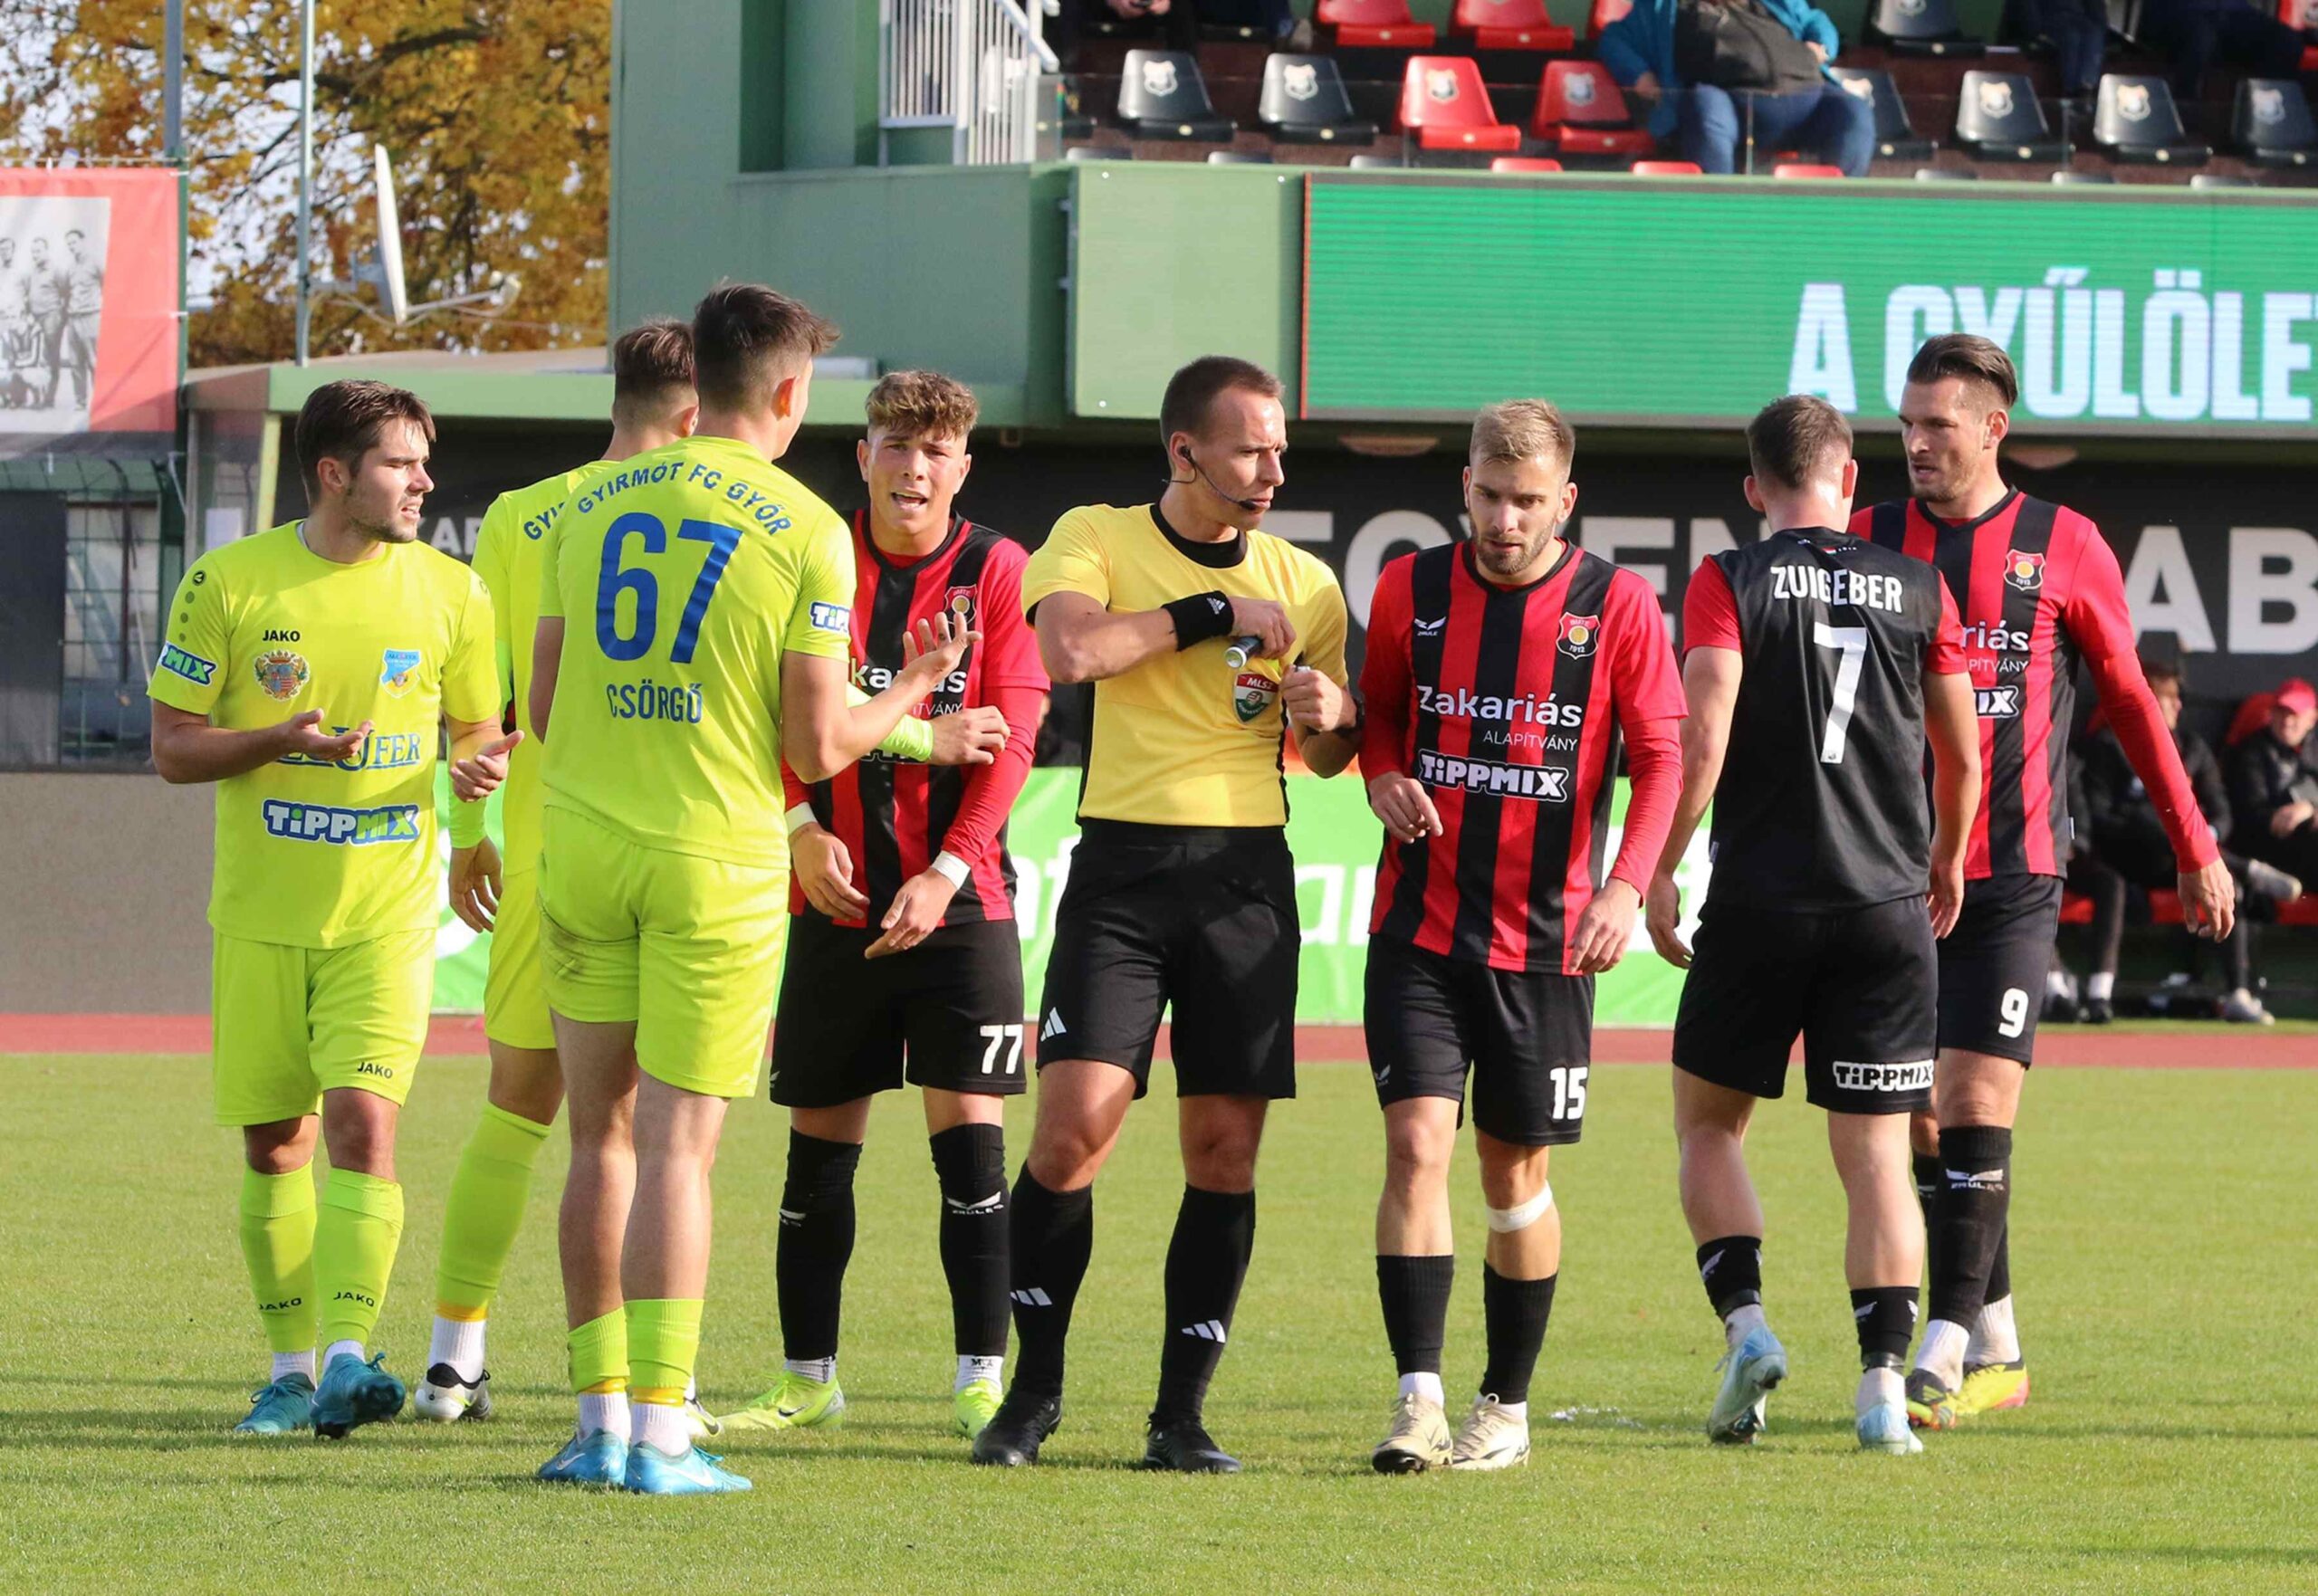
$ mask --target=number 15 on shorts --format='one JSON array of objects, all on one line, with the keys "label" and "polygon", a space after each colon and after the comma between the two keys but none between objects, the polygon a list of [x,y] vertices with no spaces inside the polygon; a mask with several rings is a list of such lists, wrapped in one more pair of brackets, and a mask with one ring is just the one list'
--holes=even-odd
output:
[{"label": "number 15 on shorts", "polygon": [[1554,1066],[1548,1074],[1553,1088],[1552,1117],[1557,1120],[1582,1119],[1585,1113],[1589,1069],[1588,1066]]},{"label": "number 15 on shorts", "polygon": [[1011,1025],[995,1024],[980,1026],[979,1033],[986,1043],[980,1073],[985,1075],[1001,1075],[1011,1076],[1018,1075],[1024,1044],[1024,1025],[1017,1023]]}]

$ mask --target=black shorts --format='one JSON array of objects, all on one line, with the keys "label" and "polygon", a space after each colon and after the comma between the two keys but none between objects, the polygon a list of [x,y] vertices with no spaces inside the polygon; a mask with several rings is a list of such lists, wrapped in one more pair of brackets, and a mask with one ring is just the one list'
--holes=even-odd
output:
[{"label": "black shorts", "polygon": [[1059,904],[1040,1011],[1038,1063],[1084,1058],[1117,1065],[1135,1075],[1137,1097],[1145,1092],[1162,1010],[1171,1008],[1178,1095],[1231,1094],[1279,1098],[1295,1096],[1294,1032],[1300,938],[1291,859],[1282,829],[1274,827],[1174,827],[1091,820],[1084,823]]},{"label": "black shorts", "polygon": [[1365,981],[1365,1023],[1371,1071],[1381,1104],[1427,1095],[1457,1101],[1462,1113],[1468,1066],[1472,1074],[1472,1121],[1478,1129],[1502,1142],[1532,1147],[1574,1143],[1581,1135],[1587,1091],[1595,983],[1593,977],[1501,970],[1435,953],[1393,937],[1369,942]]},{"label": "black shorts", "polygon": [[834,1106],[906,1084],[963,1093],[1012,1095],[1025,1089],[1022,968],[1018,929],[1012,920],[941,926],[909,951],[868,960],[862,953],[880,934],[873,929],[843,927],[810,910],[792,917],[774,1029],[770,1093],[776,1105],[813,1108]]},{"label": "black shorts", "polygon": [[2048,974],[2054,960],[2064,882],[2057,876],[2010,874],[1968,882],[1958,924],[1939,945],[1939,1046],[2030,1063]]},{"label": "black shorts", "polygon": [[1806,1099],[1822,1109],[1850,1113],[1908,1113],[1930,1104],[1938,1032],[1936,946],[1924,901],[1911,897],[1848,911],[1785,911],[1716,903],[1710,898],[1703,912],[1679,1008],[1672,1045],[1675,1066],[1714,1084],[1764,1098],[1781,1097],[1789,1057],[1798,1033],[1805,1041]]}]

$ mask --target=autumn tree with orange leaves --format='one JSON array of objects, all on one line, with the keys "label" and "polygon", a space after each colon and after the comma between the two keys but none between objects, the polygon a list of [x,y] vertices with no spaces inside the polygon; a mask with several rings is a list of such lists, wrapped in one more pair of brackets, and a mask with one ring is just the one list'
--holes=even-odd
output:
[{"label": "autumn tree with orange leaves", "polygon": [[[318,301],[311,337],[316,355],[406,348],[517,349],[599,342],[604,335],[608,177],[609,0],[321,0],[316,14],[314,276],[346,278],[375,238],[369,180],[374,145],[388,150],[397,177],[408,295],[415,303],[496,290],[494,312],[449,311],[394,329],[367,295]],[[196,367],[288,358],[293,347],[299,8],[292,0],[187,0],[186,149],[191,176],[190,258],[190,363]],[[9,0],[10,21],[0,37],[0,165],[158,160],[163,131],[163,6],[155,0]]]}]

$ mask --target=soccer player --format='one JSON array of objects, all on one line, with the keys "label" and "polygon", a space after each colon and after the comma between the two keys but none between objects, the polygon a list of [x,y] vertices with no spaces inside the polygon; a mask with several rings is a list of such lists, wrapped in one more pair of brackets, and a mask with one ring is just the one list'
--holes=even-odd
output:
[{"label": "soccer player", "polygon": [[41,407],[53,407],[62,377],[68,287],[65,274],[52,263],[48,238],[35,235],[27,250],[27,307],[36,330],[35,364],[48,368],[45,382],[34,378]]},{"label": "soccer player", "polygon": [[[1388,1434],[1371,1457],[1379,1473],[1504,1468],[1528,1457],[1528,1394],[1556,1295],[1562,1226],[1547,1176],[1550,1148],[1579,1139],[1588,1092],[1594,977],[1624,956],[1679,792],[1682,693],[1656,597],[1640,576],[1579,550],[1561,535],[1575,505],[1574,432],[1550,403],[1513,399],[1476,416],[1463,485],[1472,537],[1394,560],[1381,573],[1372,604],[1360,694],[1367,715],[1360,758],[1372,808],[1385,826],[1367,953],[1365,1011],[1370,1065],[1385,1122],[1386,1174],[1377,1216],[1377,1285],[1401,1384]],[[1455,1264],[1447,1184],[1469,1071],[1489,1236],[1482,1279],[1489,1360],[1470,1412],[1451,1441],[1440,1370]],[[1621,735],[1631,746],[1633,788],[1615,865],[1603,874]]]},{"label": "soccer player", "polygon": [[2234,885],[2135,655],[2136,634],[2113,552],[2087,517],[2007,488],[1997,458],[2018,389],[2014,365],[1997,344],[1970,334],[1930,339],[1911,359],[1900,407],[1911,498],[1858,511],[1850,530],[1939,568],[1959,608],[1979,724],[1984,784],[1966,860],[1967,896],[1954,933],[1940,944],[1937,1109],[1915,1119],[1915,1172],[1929,1228],[1930,1317],[1908,1383],[1911,1419],[1931,1429],[2026,1403],[2029,1382],[2013,1315],[2007,1239],[2013,1132],[2054,952],[2070,832],[2064,770],[2079,665],[2088,668],[2100,702],[2173,847],[2185,922],[2195,933],[2226,939],[2235,916]]},{"label": "soccer player", "polygon": [[771,1388],[724,1422],[735,1428],[811,1428],[842,1424],[846,1407],[836,1372],[843,1283],[856,1230],[854,1180],[875,1092],[920,1085],[941,1201],[939,1247],[952,1302],[956,1369],[953,1394],[955,1429],[971,1439],[998,1407],[1008,1327],[1007,1218],[1002,1108],[1023,1086],[1023,983],[1004,823],[1029,770],[1047,677],[1020,598],[1025,554],[1018,543],[952,512],[972,461],[967,447],[978,405],[965,386],[929,370],[886,374],[871,392],[858,459],[869,502],[853,519],[852,643],[863,687],[884,682],[899,667],[914,627],[941,612],[981,627],[983,639],[919,712],[977,709],[1003,717],[1004,744],[994,763],[961,770],[868,759],[809,787],[785,769],[792,860],[792,927],[773,1046],[771,1097],[791,1113],[776,1266],[786,1367]]},{"label": "soccer player", "polygon": [[61,272],[65,301],[60,356],[70,363],[73,381],[75,407],[85,409],[91,401],[101,311],[103,276],[101,265],[89,257],[84,233],[72,228],[63,236],[70,261]]},{"label": "soccer player", "polygon": [[698,430],[595,475],[565,505],[544,563],[529,705],[545,749],[540,881],[543,972],[570,1110],[573,1151],[560,1227],[579,1429],[541,1477],[660,1494],[725,1493],[749,1486],[697,1451],[683,1400],[696,1359],[710,1243],[709,1177],[728,1102],[752,1091],[764,1044],[785,927],[788,860],[778,767],[783,756],[806,779],[822,780],[868,751],[956,664],[978,635],[940,621],[921,628],[922,653],[904,663],[891,685],[857,708],[846,700],[853,557],[842,521],[777,465],[807,413],[812,358],[834,343],[835,329],[796,301],[760,285],[730,284],[702,300],[692,323]]},{"label": "soccer player", "polygon": [[[1767,518],[1767,537],[1700,563],[1684,598],[1683,793],[1648,894],[1648,928],[1662,955],[1687,970],[1672,1046],[1681,1199],[1708,1297],[1723,1322],[1729,1354],[1707,1430],[1714,1441],[1750,1443],[1762,1429],[1765,1396],[1788,1371],[1786,1352],[1764,1319],[1760,1267],[1764,1222],[1742,1145],[1756,1100],[1782,1096],[1790,1051],[1804,1037],[1806,1098],[1827,1111],[1829,1145],[1849,1203],[1845,1264],[1863,1371],[1855,1404],[1861,1448],[1900,1455],[1921,1450],[1904,1415],[1901,1371],[1915,1321],[1924,1230],[1910,1181],[1907,1114],[1930,1098],[1936,1026],[1934,941],[1955,923],[1980,771],[1955,607],[1938,573],[1842,530],[1857,480],[1848,424],[1823,399],[1793,396],[1767,406],[1748,425],[1748,502]],[[1672,876],[1711,800],[1714,865],[1693,955],[1679,938],[1680,898]],[[1933,757],[1932,834],[1927,838],[1922,769],[1928,732]]]},{"label": "soccer player", "polygon": [[[167,641],[151,680],[154,763],[166,780],[218,783],[213,893],[213,1072],[216,1119],[244,1134],[240,1237],[273,1365],[236,1435],[273,1435],[307,1429],[330,1438],[400,1410],[405,1389],[365,1347],[381,1309],[403,1226],[403,1195],[395,1170],[396,1127],[427,1035],[437,914],[434,865],[437,722],[448,722],[455,794],[478,798],[503,779],[508,748],[496,718],[489,596],[469,570],[417,540],[434,423],[416,396],[376,382],[338,381],[316,388],[299,413],[294,439],[310,506],[305,519],[207,552],[187,569],[170,607]],[[318,1209],[311,1171],[318,1120],[330,1163]],[[324,1349],[319,1390],[314,1380],[317,1333]]]},{"label": "soccer player", "polygon": [[1345,685],[1346,602],[1332,573],[1314,557],[1258,529],[1284,478],[1285,423],[1279,380],[1249,361],[1214,355],[1192,361],[1171,377],[1160,406],[1169,483],[1156,503],[1068,511],[1030,562],[1021,595],[1054,681],[1095,683],[1092,735],[1079,807],[1081,838],[1059,906],[1037,1052],[1041,1079],[1032,1143],[1012,1194],[1011,1269],[1020,1362],[1012,1386],[973,1446],[977,1462],[1030,1464],[1060,1418],[1068,1319],[1091,1253],[1094,1181],[1147,1082],[1161,1012],[1171,1005],[1185,1189],[1164,1270],[1166,1315],[1157,1400],[1150,1417],[1145,1467],[1195,1473],[1239,1470],[1202,1428],[1203,1398],[1226,1341],[1253,1245],[1255,1163],[1269,1101],[1294,1095],[1294,1021],[1299,937],[1281,759],[1290,727],[1307,765],[1324,777],[1343,769],[1358,746],[1358,705]]},{"label": "soccer player", "polygon": [[31,366],[36,343],[36,327],[30,311],[30,279],[25,271],[15,263],[16,239],[0,236],[0,407],[14,408],[28,405],[33,389],[24,372]]}]

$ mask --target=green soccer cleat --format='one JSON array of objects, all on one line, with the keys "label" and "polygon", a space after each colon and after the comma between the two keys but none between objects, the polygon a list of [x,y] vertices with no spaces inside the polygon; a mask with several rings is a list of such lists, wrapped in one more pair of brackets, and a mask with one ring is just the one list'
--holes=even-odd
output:
[{"label": "green soccer cleat", "polygon": [[727,1430],[771,1430],[842,1428],[846,1409],[843,1392],[837,1381],[819,1381],[785,1371],[770,1389],[743,1408],[723,1417],[723,1428]]},{"label": "green soccer cleat", "polygon": [[995,1413],[1002,1398],[1001,1388],[994,1381],[976,1380],[953,1392],[953,1433],[970,1441],[978,1436]]},{"label": "green soccer cleat", "polygon": [[626,1485],[630,1447],[623,1438],[600,1429],[583,1435],[576,1433],[561,1450],[536,1472],[542,1482],[619,1488]]},{"label": "green soccer cleat", "polygon": [[647,1443],[637,1442],[627,1447],[625,1482],[627,1490],[638,1494],[680,1496],[746,1492],[752,1489],[752,1481],[717,1467],[721,1459],[692,1447],[680,1456],[672,1457]]},{"label": "green soccer cleat", "polygon": [[1724,1375],[1706,1428],[1710,1440],[1719,1444],[1752,1444],[1763,1429],[1766,1395],[1785,1379],[1789,1370],[1784,1348],[1767,1325],[1758,1324],[1722,1362]]},{"label": "green soccer cleat", "polygon": [[366,1362],[353,1353],[342,1353],[330,1362],[311,1406],[313,1429],[318,1438],[338,1439],[361,1425],[393,1419],[405,1403],[406,1391],[403,1381],[385,1371],[383,1352]]},{"label": "green soccer cleat", "polygon": [[259,1437],[292,1433],[311,1428],[315,1385],[308,1376],[295,1372],[282,1376],[252,1394],[252,1411],[232,1429],[235,1437]]},{"label": "green soccer cleat", "polygon": [[722,1433],[723,1427],[722,1420],[707,1410],[697,1397],[687,1398],[684,1405],[684,1412],[693,1438],[695,1442],[713,1438]]}]

